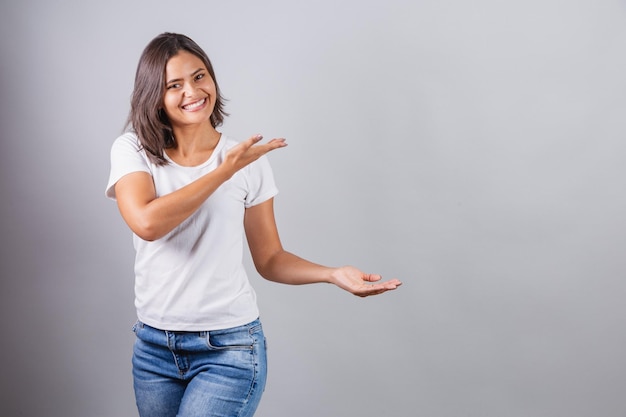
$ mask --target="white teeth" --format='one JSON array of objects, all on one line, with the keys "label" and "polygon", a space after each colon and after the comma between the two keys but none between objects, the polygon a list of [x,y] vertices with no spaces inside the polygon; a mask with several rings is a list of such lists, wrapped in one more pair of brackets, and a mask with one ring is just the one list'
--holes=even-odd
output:
[{"label": "white teeth", "polygon": [[195,103],[183,106],[184,109],[187,110],[193,110],[201,106],[205,103],[206,99],[203,99]]}]

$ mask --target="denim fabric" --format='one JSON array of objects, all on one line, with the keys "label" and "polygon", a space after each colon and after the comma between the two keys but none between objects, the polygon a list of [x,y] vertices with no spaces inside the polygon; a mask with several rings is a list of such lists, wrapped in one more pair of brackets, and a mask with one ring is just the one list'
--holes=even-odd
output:
[{"label": "denim fabric", "polygon": [[141,417],[249,417],[254,415],[265,387],[267,372],[266,345],[261,323],[258,319],[248,324],[230,329],[202,332],[176,332],[159,330],[137,321],[133,329],[136,335],[133,356],[133,372],[136,403]]}]

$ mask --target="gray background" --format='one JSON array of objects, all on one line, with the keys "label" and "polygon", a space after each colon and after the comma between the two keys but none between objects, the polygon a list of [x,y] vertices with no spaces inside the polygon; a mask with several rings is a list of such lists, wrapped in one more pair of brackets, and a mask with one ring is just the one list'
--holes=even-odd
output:
[{"label": "gray background", "polygon": [[626,2],[595,0],[501,2],[493,0],[360,1],[106,1],[3,1],[0,11],[2,133],[1,174],[1,416],[115,417],[136,415],[130,378],[131,327],[134,321],[131,236],[112,202],[104,199],[110,145],[124,125],[137,60],[145,44],[161,31],[178,31],[192,36],[211,56],[231,114],[222,131],[243,139],[254,133],[288,137],[290,146],[270,156],[280,190],[276,208],[284,245],[295,253],[329,265],[350,264],[405,281],[401,290],[364,301],[330,286],[289,287],[265,282],[252,271],[270,347],[270,380],[257,416],[626,417],[626,279],[626,190],[623,183],[626,172]]}]

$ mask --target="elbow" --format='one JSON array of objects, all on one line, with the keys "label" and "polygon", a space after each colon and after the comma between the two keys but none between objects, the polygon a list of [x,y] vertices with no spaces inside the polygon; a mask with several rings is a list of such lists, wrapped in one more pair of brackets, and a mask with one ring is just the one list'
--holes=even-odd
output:
[{"label": "elbow", "polygon": [[150,242],[158,240],[161,237],[151,233],[139,233],[135,232],[136,235],[143,240],[146,241]]},{"label": "elbow", "polygon": [[259,275],[265,279],[272,281],[271,276],[272,276],[266,265],[263,265],[255,263],[255,268]]},{"label": "elbow", "polygon": [[255,269],[259,274],[260,276],[269,281],[278,282],[279,280],[277,273],[280,269],[279,261],[280,257],[279,254],[283,251],[277,251],[272,254],[265,257],[262,260],[258,259],[254,260]]},{"label": "elbow", "polygon": [[266,258],[261,259],[260,257],[256,256],[253,251],[252,256],[253,264],[257,273],[263,278],[267,280],[271,280],[270,278],[271,276],[268,259]]},{"label": "elbow", "polygon": [[158,223],[151,222],[144,219],[143,221],[140,220],[135,222],[131,227],[133,233],[143,240],[148,241],[154,241],[159,239],[166,234],[161,230],[159,230]]},{"label": "elbow", "polygon": [[136,235],[140,238],[145,241],[149,241],[150,242],[158,240],[161,236],[158,235],[152,232],[147,231],[143,230],[134,230],[135,235]]}]

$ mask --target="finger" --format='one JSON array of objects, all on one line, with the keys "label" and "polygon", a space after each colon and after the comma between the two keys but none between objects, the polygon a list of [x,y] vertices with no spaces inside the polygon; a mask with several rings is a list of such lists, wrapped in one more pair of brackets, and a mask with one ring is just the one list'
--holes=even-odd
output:
[{"label": "finger", "polygon": [[368,288],[362,291],[358,292],[354,294],[360,297],[365,297],[382,294],[383,293],[389,290],[387,289],[376,289]]},{"label": "finger", "polygon": [[[390,280],[385,282],[384,284],[389,285],[387,286],[392,286],[396,287],[402,285],[402,283],[400,280],[396,279],[392,279]],[[382,282],[381,284],[383,284]]]},{"label": "finger", "polygon": [[381,278],[382,280],[382,276],[378,274],[365,274],[363,278],[364,281],[373,282],[379,281]]},{"label": "finger", "polygon": [[287,146],[287,144],[284,139],[274,139],[269,142],[265,144],[255,146],[263,153],[267,153],[276,149],[278,149]]},{"label": "finger", "polygon": [[381,294],[388,291],[395,290],[401,283],[397,280],[392,280],[387,282],[378,284],[370,285],[365,285],[358,290],[353,293],[356,295],[362,297]]},{"label": "finger", "polygon": [[285,138],[275,138],[271,140],[267,143],[280,144],[287,144]]},{"label": "finger", "polygon": [[272,149],[274,149],[282,147],[287,146],[286,139],[284,138],[275,138],[271,140],[265,145]]},{"label": "finger", "polygon": [[263,139],[263,137],[261,134],[257,134],[252,136],[246,141],[246,142],[248,146],[251,146],[257,143]]}]

